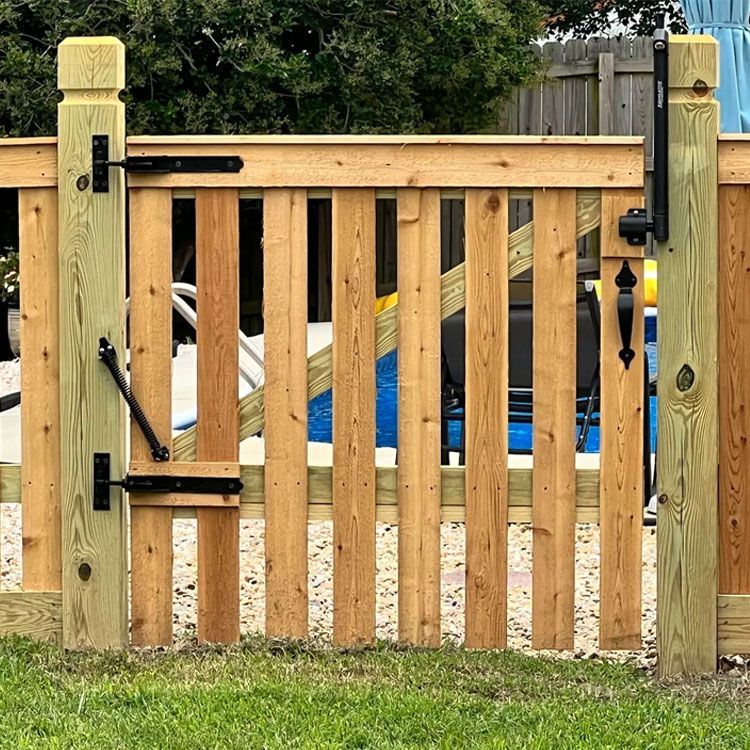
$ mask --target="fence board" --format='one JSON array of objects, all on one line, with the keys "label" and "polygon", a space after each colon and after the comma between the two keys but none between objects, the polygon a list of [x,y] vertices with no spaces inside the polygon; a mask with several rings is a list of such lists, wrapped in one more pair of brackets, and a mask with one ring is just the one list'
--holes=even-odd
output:
[{"label": "fence board", "polygon": [[720,445],[719,504],[720,522],[719,592],[729,594],[750,594],[750,509],[747,498],[750,487],[750,447],[746,438],[750,433],[750,414],[747,407],[750,401],[750,342],[748,335],[750,324],[750,272],[745,251],[750,242],[750,186],[722,186],[719,191],[719,315],[719,435]]},{"label": "fence board", "polygon": [[[567,77],[564,81],[564,121],[563,132],[568,135],[586,135],[586,77]],[[573,64],[577,62],[586,60],[587,52],[587,44],[585,40],[571,40],[564,45],[564,53],[566,64]]]},{"label": "fence board", "polygon": [[370,189],[355,190],[337,189],[333,191],[333,347],[332,358],[333,392],[333,522],[334,545],[333,592],[333,640],[338,645],[372,643],[375,637],[375,311],[375,192]]},{"label": "fence board", "polygon": [[398,539],[398,617],[399,640],[413,645],[440,646],[440,428],[440,246],[441,226],[439,190],[404,190],[398,192],[398,283],[399,305],[398,328],[398,450],[399,454],[398,485],[399,522]]},{"label": "fence board", "polygon": [[[239,200],[236,189],[201,189],[196,192],[196,203],[198,420],[197,425],[197,457],[199,461],[233,462],[238,460],[239,446],[238,411],[238,354],[237,333],[239,325]],[[202,507],[197,510],[198,528],[198,640],[205,642],[232,642],[239,639],[239,512],[237,508]]]},{"label": "fence board", "polygon": [[[629,208],[642,205],[642,193],[602,190],[602,197],[601,388],[600,539],[601,559],[600,582],[600,648],[605,649],[639,649],[641,644],[641,587],[643,488],[643,355],[644,328],[643,305],[643,260],[637,257],[639,249],[629,246],[616,232],[618,220]],[[623,264],[623,255],[638,280],[633,291],[634,313],[631,347],[636,354],[628,370],[618,356],[622,345],[617,312],[619,290],[614,281]]]},{"label": "fence board", "polygon": [[266,573],[266,634],[271,637],[305,638],[308,629],[307,503],[307,191],[303,189],[273,189],[264,192],[264,328],[265,416],[264,420],[266,509],[265,545]]},{"label": "fence board", "polygon": [[539,189],[534,192],[534,220],[533,347],[533,554],[532,641],[534,648],[571,649],[574,638],[575,546],[575,424],[576,360],[576,266],[575,191]]},{"label": "fence board", "polygon": [[[542,92],[542,135],[555,135],[564,133],[564,83],[562,79],[552,79],[545,82]],[[564,62],[565,48],[560,42],[547,42],[542,49],[542,57],[548,64]]]},{"label": "fence board", "polygon": [[508,448],[508,231],[507,190],[469,190],[466,196],[467,255],[466,262],[466,619],[465,641],[468,647],[505,648],[507,640],[507,548],[508,492],[507,456]]},{"label": "fence board", "polygon": [[25,280],[21,288],[21,393],[34,395],[23,399],[21,406],[23,569],[23,588],[29,590],[60,590],[61,584],[60,426],[58,321],[59,317],[58,244],[57,230],[58,220],[57,190],[50,188],[19,190],[20,276]]},{"label": "fence board", "polygon": [[[135,188],[130,191],[130,318],[131,386],[159,439],[171,450],[172,420],[172,307],[171,293],[172,271],[172,196],[170,190]],[[131,524],[131,642],[138,646],[170,645],[172,641],[172,510],[168,507],[132,507],[130,512]],[[131,419],[131,461],[152,461],[150,450],[135,421]],[[136,503],[141,498],[157,499],[150,495],[134,494],[129,498]]]}]

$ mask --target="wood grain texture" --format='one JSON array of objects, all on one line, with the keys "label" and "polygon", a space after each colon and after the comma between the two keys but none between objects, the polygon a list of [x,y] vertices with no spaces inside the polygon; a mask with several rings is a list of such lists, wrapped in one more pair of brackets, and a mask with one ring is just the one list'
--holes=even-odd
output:
[{"label": "wood grain texture", "polygon": [[[441,315],[443,319],[465,306],[465,264],[461,263],[441,276]],[[513,278],[532,267],[533,222],[513,232],[509,239],[509,277]],[[332,347],[328,346],[312,355],[308,362],[308,399],[310,400],[331,388],[332,380],[331,365]],[[241,399],[240,406],[240,439],[256,434],[262,429],[264,393],[262,386]],[[577,206],[577,239],[584,236],[600,225],[600,202],[598,192],[578,191]],[[395,349],[397,344],[397,304],[376,315],[376,353],[379,358]],[[174,441],[174,457],[181,460],[195,460],[195,427],[178,434]]]},{"label": "wood grain texture", "polygon": [[718,258],[717,136],[719,128],[719,108],[709,88],[704,95],[689,88],[676,88],[680,80],[691,86],[698,77],[710,84],[717,74],[707,75],[702,63],[710,56],[716,62],[717,43],[710,37],[689,36],[674,44],[675,36],[670,41],[670,75],[669,114],[672,151],[681,157],[669,161],[671,230],[669,242],[659,244],[659,374],[657,475],[659,496],[657,531],[657,645],[660,674],[713,672],[716,668],[717,628],[718,535],[718,305],[717,292]]},{"label": "wood grain texture", "polygon": [[719,655],[750,654],[750,595],[744,594],[719,594],[717,604],[717,623],[718,637],[717,649]]},{"label": "wood grain texture", "polygon": [[398,636],[400,641],[413,645],[436,647],[440,645],[440,381],[440,196],[437,190],[401,189],[397,197],[398,294],[399,298],[398,331],[398,494],[399,516],[398,543]]},{"label": "wood grain texture", "polygon": [[128,154],[133,155],[238,155],[245,163],[240,173],[169,174],[129,175],[131,186],[178,187],[286,187],[327,188],[470,187],[503,186],[514,188],[545,186],[583,188],[643,186],[642,140],[638,138],[593,139],[584,137],[563,139],[484,136],[291,136],[202,136],[155,137],[130,138]]},{"label": "wood grain texture", "polygon": [[0,637],[13,634],[32,638],[38,640],[45,640],[60,644],[62,640],[63,629],[62,614],[62,596],[60,591],[1,591],[0,596]]},{"label": "wood grain texture", "polygon": [[466,195],[466,534],[466,646],[472,648],[505,648],[507,641],[507,534],[508,512],[507,432],[508,416],[508,208],[507,190],[469,190]]},{"label": "wood grain texture", "polygon": [[16,464],[0,464],[0,503],[21,503],[21,472],[20,465]]},{"label": "wood grain texture", "polygon": [[750,448],[747,443],[750,432],[750,342],[750,259],[750,186],[724,186],[719,189],[719,348],[719,437],[720,443],[719,468],[719,592],[723,594],[750,594],[750,508],[747,501],[750,490]]},{"label": "wood grain texture", "polygon": [[56,138],[0,138],[0,188],[30,188],[57,187],[57,155]]},{"label": "wood grain texture", "polygon": [[127,544],[125,504],[119,491],[111,491],[111,512],[95,512],[90,501],[93,491],[92,454],[96,451],[110,452],[112,476],[124,475],[124,413],[121,397],[98,357],[98,339],[105,335],[123,358],[124,352],[124,313],[125,207],[124,176],[121,170],[110,171],[110,193],[94,194],[90,189],[79,190],[75,184],[81,176],[90,176],[92,135],[109,133],[111,160],[124,158],[124,105],[118,97],[125,81],[124,46],[114,38],[67,38],[58,46],[58,84],[65,97],[58,106],[58,249],[60,309],[60,393],[63,639],[65,648],[115,648],[127,644]]},{"label": "wood grain texture", "polygon": [[[237,462],[239,454],[238,390],[239,266],[239,198],[235,189],[201,189],[196,192],[197,327],[197,386],[198,394],[197,457],[199,461]],[[200,642],[229,643],[239,640],[239,511],[235,508],[228,509],[203,507],[197,510],[198,528],[198,638]]]},{"label": "wood grain texture", "polygon": [[264,419],[266,512],[265,541],[266,590],[266,636],[304,638],[308,635],[307,492],[307,226],[307,191],[303,189],[273,189],[264,192],[264,350],[265,378],[264,393],[265,415]]},{"label": "wood grain texture", "polygon": [[535,250],[533,292],[533,551],[532,644],[535,649],[572,649],[574,640],[575,548],[575,404],[576,382],[576,287],[575,192],[567,190],[536,190],[534,196],[534,246]]},{"label": "wood grain texture", "polygon": [[[172,198],[170,190],[135,188],[130,191],[130,315],[131,387],[162,444],[171,449],[172,421]],[[138,507],[171,500],[169,494],[131,493],[129,497],[131,542],[131,644],[138,646],[170,645],[172,641],[172,512],[170,507]],[[131,418],[129,472],[133,473],[132,462],[146,462],[155,467],[149,447],[135,420]]]},{"label": "wood grain texture", "polygon": [[21,391],[24,395],[21,407],[21,461],[23,552],[23,588],[27,590],[60,590],[62,585],[61,553],[60,460],[60,428],[58,323],[59,319],[58,240],[57,233],[58,219],[57,190],[50,188],[19,190],[20,275],[24,282],[20,289],[21,321]]},{"label": "wood grain texture", "polygon": [[631,346],[636,354],[628,370],[618,356],[622,345],[617,312],[619,290],[614,281],[623,264],[622,256],[628,246],[625,240],[615,236],[608,229],[628,208],[639,205],[641,197],[615,191],[602,191],[601,325],[600,344],[601,357],[600,498],[600,542],[601,558],[600,581],[600,648],[638,650],[641,646],[641,593],[643,490],[643,399],[644,286],[643,261],[639,258],[629,258],[629,267],[638,280],[633,291],[634,315]]},{"label": "wood grain texture", "polygon": [[333,376],[333,539],[334,554],[333,577],[333,639],[336,646],[372,643],[375,637],[375,322],[374,310],[375,290],[375,198],[373,190],[335,190],[333,196],[333,279],[332,288],[333,334],[332,370]]}]

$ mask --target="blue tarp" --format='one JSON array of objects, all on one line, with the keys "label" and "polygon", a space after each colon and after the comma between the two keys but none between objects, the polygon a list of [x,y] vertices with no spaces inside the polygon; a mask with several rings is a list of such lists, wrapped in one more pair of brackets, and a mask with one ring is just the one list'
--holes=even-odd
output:
[{"label": "blue tarp", "polygon": [[696,34],[707,34],[713,36],[720,43],[720,84],[716,94],[721,106],[721,131],[731,133],[750,132],[750,26],[748,22],[750,15],[750,0],[681,0],[690,32]]}]

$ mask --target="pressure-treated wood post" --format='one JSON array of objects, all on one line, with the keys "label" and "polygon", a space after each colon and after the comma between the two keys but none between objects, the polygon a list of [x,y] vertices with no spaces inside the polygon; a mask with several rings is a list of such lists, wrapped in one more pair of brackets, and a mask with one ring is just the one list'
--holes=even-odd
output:
[{"label": "pressure-treated wood post", "polygon": [[717,658],[718,438],[718,315],[717,294],[718,260],[717,138],[719,127],[719,107],[712,94],[718,83],[718,44],[709,35],[670,38],[669,87],[669,193],[671,234],[668,242],[659,244],[658,468],[657,575],[657,643],[660,674],[714,672]]},{"label": "pressure-treated wood post", "polygon": [[60,359],[63,640],[67,648],[106,648],[124,646],[127,640],[127,586],[125,508],[119,492],[111,491],[111,511],[93,511],[93,452],[109,452],[113,479],[122,477],[124,453],[124,416],[118,391],[98,357],[98,339],[104,335],[114,344],[124,365],[124,310],[125,200],[123,171],[114,168],[109,171],[109,193],[92,192],[92,135],[109,135],[109,158],[117,161],[124,158],[124,106],[118,96],[125,83],[125,57],[123,44],[113,37],[65,39],[58,48],[58,86],[65,96],[59,106],[58,139],[59,201]]}]

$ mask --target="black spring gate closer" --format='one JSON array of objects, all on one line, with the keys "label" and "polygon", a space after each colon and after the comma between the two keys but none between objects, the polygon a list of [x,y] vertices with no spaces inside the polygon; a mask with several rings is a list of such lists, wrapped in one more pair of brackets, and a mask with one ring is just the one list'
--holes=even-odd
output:
[{"label": "black spring gate closer", "polygon": [[[110,474],[111,455],[107,453],[95,453],[93,462],[94,482],[93,510],[110,510],[110,487],[115,486],[122,487],[125,492],[156,493],[180,493],[222,495],[239,495],[243,488],[243,484],[239,477],[178,476],[170,475],[127,475],[121,480],[112,480]],[[116,350],[106,337],[99,339],[99,357],[110,373],[117,387],[131,411],[133,417],[148,443],[154,462],[167,462],[170,456],[169,450],[157,437],[142,408],[133,393],[121,368],[118,363]]]},{"label": "black spring gate closer", "polygon": [[[653,85],[654,107],[654,166],[653,170],[652,219],[648,219],[647,210],[639,207],[630,209],[619,221],[619,236],[625,238],[631,246],[641,246],[646,244],[649,232],[658,243],[669,240],[668,162],[669,133],[668,122],[668,35],[665,27],[664,16],[660,14],[653,38],[653,58],[654,70]],[[634,309],[633,290],[638,281],[625,259],[614,283],[619,287],[617,310],[622,346],[619,355],[627,370],[636,354],[631,347]]]}]

